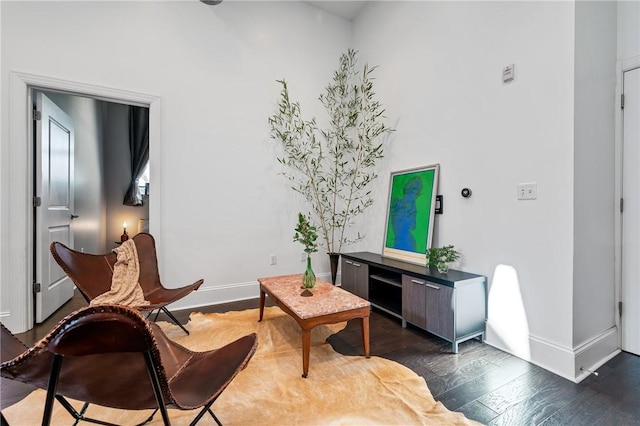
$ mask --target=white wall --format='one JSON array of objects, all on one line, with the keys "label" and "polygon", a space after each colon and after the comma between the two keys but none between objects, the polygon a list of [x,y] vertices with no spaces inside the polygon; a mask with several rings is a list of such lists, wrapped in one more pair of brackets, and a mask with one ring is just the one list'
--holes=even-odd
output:
[{"label": "white wall", "polygon": [[573,348],[576,355],[574,370],[576,376],[586,377],[581,368],[592,370],[614,354],[618,348],[618,330],[616,324],[615,249],[615,224],[617,216],[615,165],[615,135],[617,20],[616,2],[605,1],[601,2],[581,1],[575,3],[575,29],[574,164],[574,223]]},{"label": "white wall", "polygon": [[617,2],[618,18],[618,60],[624,60],[629,59],[640,55],[640,1],[636,0],[631,0],[627,1],[621,1]]},{"label": "white wall", "polygon": [[[388,171],[440,162],[440,193],[444,195],[444,215],[436,217],[435,245],[453,244],[463,252],[462,270],[487,275],[490,286],[488,342],[571,377],[570,354],[573,348],[573,201],[574,5],[569,2],[378,2],[369,6],[354,22],[354,45],[371,64],[381,64],[376,82],[379,95],[397,129],[388,158]],[[365,248],[376,252],[382,244],[384,201],[374,206]],[[538,200],[516,201],[516,184],[523,182],[538,182]],[[501,80],[502,67],[515,63],[516,81],[505,85]],[[474,194],[468,199],[461,198],[460,189],[470,187]],[[495,274],[498,269],[512,272]],[[563,360],[554,364],[556,355]]]},{"label": "white wall", "polygon": [[[275,79],[288,78],[293,96],[300,100],[305,114],[319,114],[321,106],[316,98],[329,80],[341,54],[350,44],[351,24],[298,2],[224,2],[216,8],[197,2],[2,2],[2,92],[7,92],[11,70],[157,96],[163,101],[159,142],[150,148],[160,150],[160,166],[152,169],[152,181],[162,174],[162,186],[153,188],[151,200],[162,213],[160,224],[151,219],[151,232],[155,234],[163,262],[161,271],[164,284],[175,287],[204,277],[205,287],[181,306],[216,302],[258,295],[257,277],[281,274],[303,269],[299,254],[302,248],[291,240],[297,212],[305,208],[280,175],[268,134],[267,117],[273,112],[279,89]],[[6,240],[2,238],[2,295],[0,316],[9,316],[12,289],[28,283],[6,274]],[[8,161],[11,143],[6,125],[2,126],[2,166]],[[6,190],[10,175],[3,166],[2,185],[2,218],[8,210]],[[314,261],[317,273],[328,272],[328,259],[320,252]],[[2,97],[2,124],[9,123],[8,98]],[[278,254],[278,265],[269,266],[269,254]],[[23,125],[24,117],[11,116],[12,125]],[[5,218],[2,223],[3,235],[11,225]]]},{"label": "white wall", "polygon": [[615,326],[614,310],[615,302],[614,269],[614,219],[616,203],[614,195],[615,181],[615,110],[617,18],[616,2],[593,2],[581,1],[576,3],[575,82],[574,202],[574,346],[581,346],[590,339]]}]

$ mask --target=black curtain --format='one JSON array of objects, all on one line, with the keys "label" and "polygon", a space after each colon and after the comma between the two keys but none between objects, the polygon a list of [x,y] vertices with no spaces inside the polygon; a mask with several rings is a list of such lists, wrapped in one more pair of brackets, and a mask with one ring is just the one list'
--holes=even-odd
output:
[{"label": "black curtain", "polygon": [[149,109],[143,107],[129,106],[129,144],[131,156],[131,181],[124,198],[123,205],[138,206],[144,205],[142,199],[138,185],[138,179],[146,167],[149,157]]}]

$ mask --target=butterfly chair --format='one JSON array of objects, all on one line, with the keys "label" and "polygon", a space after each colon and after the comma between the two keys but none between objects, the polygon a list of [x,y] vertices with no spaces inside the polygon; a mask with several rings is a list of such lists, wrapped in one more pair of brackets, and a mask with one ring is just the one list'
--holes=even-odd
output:
[{"label": "butterfly chair", "polygon": [[[170,340],[156,324],[148,321],[137,310],[121,305],[97,305],[81,308],[61,320],[52,331],[33,347],[0,364],[0,376],[47,390],[42,425],[50,425],[54,400],[58,401],[77,421],[82,420],[102,424],[110,424],[104,421],[83,417],[88,404],[127,410],[155,409],[148,422],[159,409],[165,425],[170,425],[167,408],[186,410],[201,409],[190,425],[195,425],[207,411],[218,425],[222,425],[211,409],[212,404],[232,380],[247,364],[257,348],[257,338],[255,333],[243,337],[221,348],[204,352],[193,352]],[[68,403],[66,397],[86,403],[79,413]],[[3,328],[2,340],[4,348],[6,338],[18,340]]]},{"label": "butterfly chair", "polygon": [[[51,242],[50,250],[55,260],[72,280],[83,296],[89,302],[98,296],[110,290],[111,286],[114,265],[118,256],[112,252],[105,254],[90,254],[76,251],[59,242]],[[157,310],[155,317],[162,311],[176,324],[189,334],[188,330],[183,326],[167,308],[167,305],[176,301],[197,290],[204,281],[201,279],[190,285],[178,288],[165,288],[160,281],[157,262],[155,242],[152,235],[145,233],[140,233],[133,237],[138,254],[139,266],[139,283],[145,298],[151,304],[135,307],[142,311],[147,311],[149,315]]]},{"label": "butterfly chair", "polygon": [[[6,408],[18,402],[23,399],[35,389],[33,386],[26,384],[9,380],[4,378],[0,378],[0,409]],[[0,362],[3,363],[12,359],[19,355],[28,349],[23,343],[12,335],[11,332],[0,323],[0,353],[1,351]],[[8,426],[8,422],[0,412],[0,424],[3,426]]]}]

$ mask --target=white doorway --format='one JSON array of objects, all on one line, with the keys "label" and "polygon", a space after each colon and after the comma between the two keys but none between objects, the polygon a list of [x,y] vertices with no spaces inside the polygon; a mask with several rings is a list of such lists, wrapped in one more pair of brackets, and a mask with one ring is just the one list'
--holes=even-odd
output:
[{"label": "white doorway", "polygon": [[34,237],[35,277],[35,321],[40,324],[72,297],[74,288],[73,284],[49,253],[49,245],[54,241],[59,241],[73,248],[73,228],[70,224],[74,218],[74,149],[75,133],[73,119],[42,93],[35,93],[35,108],[34,112],[35,126],[35,195],[34,199],[35,219]]},{"label": "white doorway", "polygon": [[640,355],[640,68],[634,68],[623,72],[623,92],[624,106],[622,112],[622,197],[624,203],[622,218],[622,251],[621,255],[622,265],[622,279],[621,348],[625,351]]},{"label": "white doorway", "polygon": [[[149,108],[149,119],[150,161],[153,165],[150,177],[153,183],[153,197],[149,203],[149,215],[155,219],[150,224],[150,231],[158,237],[162,235],[161,220],[162,177],[158,172],[161,168],[161,99],[151,95],[79,82],[75,82],[19,72],[10,72],[9,81],[9,139],[12,143],[8,152],[8,162],[11,166],[6,175],[11,183],[5,196],[8,204],[7,213],[12,222],[0,243],[5,254],[2,258],[2,296],[12,308],[3,314],[3,324],[15,333],[21,333],[33,327],[34,319],[34,256],[24,254],[34,253],[35,247],[33,241],[34,219],[32,214],[34,191],[34,144],[32,127],[32,89],[68,93],[116,103],[130,104]],[[162,268],[163,251],[157,252],[160,268]]]},{"label": "white doorway", "polygon": [[[138,196],[134,199],[142,201],[139,206],[124,205],[124,193],[130,189],[132,176],[132,153],[129,139],[132,126],[144,135],[148,135],[148,108],[110,102],[73,94],[33,89],[34,112],[35,193],[40,205],[34,208],[34,224],[35,270],[34,301],[35,323],[41,323],[73,295],[73,287],[65,274],[53,260],[49,250],[50,242],[56,241],[82,252],[95,254],[108,252],[116,246],[122,232],[122,223],[126,221],[132,236],[139,231],[136,226],[143,219],[147,224],[149,217],[149,196],[143,195],[144,183],[138,178]],[[139,158],[135,164],[144,162],[148,165],[147,158]]]}]

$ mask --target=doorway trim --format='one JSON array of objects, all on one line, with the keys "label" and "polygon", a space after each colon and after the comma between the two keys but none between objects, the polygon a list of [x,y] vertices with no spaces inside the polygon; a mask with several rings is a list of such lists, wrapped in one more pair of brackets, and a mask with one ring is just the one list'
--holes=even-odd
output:
[{"label": "doorway trim", "polygon": [[615,315],[615,321],[618,331],[618,348],[622,348],[622,330],[621,319],[618,302],[629,302],[622,299],[622,215],[619,205],[622,196],[622,176],[623,172],[622,168],[623,158],[623,112],[621,106],[621,99],[623,92],[624,73],[634,69],[640,67],[640,55],[617,61],[616,68],[617,80],[615,96],[616,96],[615,119],[615,199],[617,215],[615,215],[614,226],[615,250],[615,264],[614,268],[615,296],[616,305],[614,309]]},{"label": "doorway trim", "polygon": [[[2,185],[6,188],[9,196],[2,201],[9,203],[5,211],[8,216],[3,222],[4,229],[1,249],[4,254],[1,267],[3,299],[11,301],[6,304],[12,308],[8,311],[1,313],[3,323],[15,333],[23,332],[33,327],[33,295],[32,291],[33,275],[33,231],[33,156],[34,156],[31,112],[32,96],[31,89],[57,91],[112,102],[149,107],[149,129],[151,173],[151,180],[154,184],[154,194],[149,206],[149,216],[154,218],[150,225],[150,232],[161,235],[161,125],[161,98],[157,96],[33,74],[11,71],[9,85],[9,104],[8,119],[9,127],[8,172],[5,176],[10,180]],[[162,252],[158,252],[159,265],[162,265]]]}]

